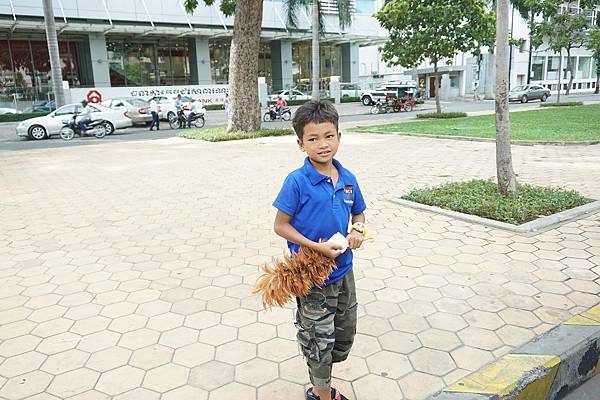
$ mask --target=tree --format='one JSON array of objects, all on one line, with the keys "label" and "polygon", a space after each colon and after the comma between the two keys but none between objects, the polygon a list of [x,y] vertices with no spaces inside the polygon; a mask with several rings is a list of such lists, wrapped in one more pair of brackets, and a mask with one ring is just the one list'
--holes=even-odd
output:
[{"label": "tree", "polygon": [[596,62],[596,75],[597,75],[595,91],[594,93],[596,94],[600,93],[600,26],[595,27],[590,33],[589,38],[585,46],[591,51],[594,58]]},{"label": "tree", "polygon": [[[584,46],[590,27],[588,17],[600,3],[600,0],[582,0],[571,2],[566,2],[559,0],[525,0],[543,16],[543,20],[531,24],[532,45],[538,49],[544,42],[549,48],[560,55],[559,77],[562,77],[563,70],[562,65],[562,49],[566,50],[567,56],[567,69],[570,73],[570,77],[566,92],[567,96],[571,91],[574,75],[571,54],[572,50]],[[558,93],[558,102],[561,89],[559,84]]]},{"label": "tree", "polygon": [[503,196],[511,192],[516,192],[516,177],[513,168],[512,162],[508,94],[508,64],[509,42],[508,37],[509,15],[509,9],[508,0],[497,0],[496,5],[496,87],[495,93],[496,125],[496,163],[498,186],[499,191]]},{"label": "tree", "polygon": [[[382,49],[382,58],[388,63],[409,68],[416,66],[427,60],[433,65],[436,87],[439,77],[438,70],[439,64],[445,61],[449,63],[456,53],[470,51],[478,49],[482,46],[492,46],[494,34],[494,15],[486,10],[486,0],[389,0],[375,16],[383,27],[389,31],[389,38]],[[435,94],[437,112],[441,113],[441,108],[438,89]]]},{"label": "tree", "polygon": [[55,100],[57,108],[65,104],[65,97],[62,82],[62,74],[59,49],[55,24],[52,0],[42,0],[45,25],[48,48],[50,61],[52,84]]},{"label": "tree", "polygon": [[[311,20],[312,32],[312,99],[317,101],[320,97],[320,48],[319,37],[323,30],[323,15],[320,9],[320,0],[285,0],[287,8],[287,24],[293,28],[297,28],[298,24],[297,17],[298,8],[311,6],[312,12]],[[342,29],[350,24],[352,19],[351,10],[352,12],[352,5],[350,0],[336,0],[338,11],[339,24]]]},{"label": "tree", "polygon": [[[260,39],[262,24],[263,0],[246,0],[242,1],[228,0],[222,0],[221,9],[225,15],[229,16],[235,14],[234,23],[234,29],[231,44],[229,67],[229,84],[230,112],[228,118],[227,131],[252,131],[260,129],[261,125],[257,78],[258,74]],[[188,12],[192,12],[198,5],[198,0],[185,0],[185,7]],[[207,5],[212,5],[215,0],[201,0]]]},{"label": "tree", "polygon": [[[574,77],[571,54],[573,49],[582,47],[585,43],[586,36],[585,31],[588,25],[587,18],[583,13],[574,15],[567,13],[562,13],[554,16],[550,19],[534,23],[532,34],[532,41],[535,48],[540,47],[542,43],[546,43],[550,49],[562,55],[562,51],[565,48],[567,56],[567,69],[570,74],[569,81],[565,95],[569,95]],[[559,75],[562,75],[562,68],[560,68]],[[562,57],[559,64],[562,64]]]}]

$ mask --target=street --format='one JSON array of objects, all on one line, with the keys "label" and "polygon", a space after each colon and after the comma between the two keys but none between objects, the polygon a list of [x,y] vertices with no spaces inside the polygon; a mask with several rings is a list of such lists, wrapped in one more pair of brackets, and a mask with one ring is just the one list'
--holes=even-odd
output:
[{"label": "street", "polygon": [[581,386],[570,393],[563,400],[598,400],[600,397],[600,376],[598,375],[593,378],[589,380]]},{"label": "street", "polygon": [[[342,130],[364,123],[391,123],[412,118],[418,113],[435,111],[435,100],[429,100],[426,104],[420,105],[412,112],[407,113],[403,112],[388,114],[370,115],[370,108],[359,103],[346,103],[338,105]],[[98,143],[98,139],[92,137],[76,138],[71,141],[65,142],[55,135],[51,140],[33,141],[16,136],[15,129],[18,123],[0,123],[0,150],[16,150],[65,147]],[[159,139],[174,137],[178,131],[170,129],[167,121],[161,121],[161,131],[150,132],[146,126],[138,126],[118,130],[114,134],[101,139],[104,142],[112,142]],[[469,100],[442,101],[443,112],[464,112],[473,113],[494,111],[494,101],[488,100],[473,101]],[[226,116],[224,111],[207,111],[205,128],[211,128],[226,125]],[[562,96],[565,101],[600,101],[600,96],[589,93],[584,95]],[[516,110],[536,108],[540,105],[539,100],[525,104],[517,103],[510,103],[511,110]],[[262,123],[263,128],[270,128],[291,127],[291,122],[278,122]],[[299,106],[292,106],[293,113]],[[551,97],[549,101],[555,101]]]}]

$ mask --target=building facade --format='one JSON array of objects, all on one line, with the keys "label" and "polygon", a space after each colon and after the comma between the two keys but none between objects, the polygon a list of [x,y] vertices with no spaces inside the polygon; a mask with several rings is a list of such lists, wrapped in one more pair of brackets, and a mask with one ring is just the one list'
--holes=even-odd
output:
[{"label": "building facade", "polygon": [[[54,0],[53,4],[59,42],[63,79],[72,88],[136,87],[227,84],[228,78],[229,50],[234,21],[233,17],[226,17],[219,11],[219,1],[209,7],[202,4],[191,14],[185,13],[182,0],[102,0],[92,1],[70,0]],[[0,104],[46,100],[50,97],[50,66],[44,28],[42,0],[2,0],[0,4],[0,88]],[[300,10],[297,30],[286,26],[286,9],[283,0],[265,0],[264,4],[259,59],[259,77],[263,77],[271,92],[296,86],[308,86],[311,75],[311,38],[310,9]],[[359,47],[384,41],[385,35],[372,15],[380,6],[381,0],[354,0],[353,24],[343,30],[339,27],[335,0],[325,0],[323,6],[325,27],[321,42],[321,75],[326,82],[329,76],[340,76],[342,82],[359,82]]]}]

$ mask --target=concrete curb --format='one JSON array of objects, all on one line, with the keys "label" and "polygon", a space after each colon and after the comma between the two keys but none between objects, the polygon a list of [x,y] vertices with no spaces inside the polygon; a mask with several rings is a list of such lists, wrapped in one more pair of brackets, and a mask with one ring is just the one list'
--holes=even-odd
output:
[{"label": "concrete curb", "polygon": [[[419,137],[439,139],[444,139],[462,141],[484,142],[491,143],[495,143],[495,139],[461,136],[452,136],[428,134],[419,134],[400,132],[387,132],[374,130],[367,133],[384,134],[402,136]],[[565,146],[583,146],[596,145],[600,144],[600,140],[580,141],[574,141],[570,142],[566,141],[536,141],[516,140],[512,140],[510,144],[524,146],[544,145]],[[364,134],[368,132],[360,132]],[[362,127],[369,127],[367,126],[359,126]]]},{"label": "concrete curb", "polygon": [[587,311],[573,317],[564,323],[537,337],[494,362],[471,374],[428,398],[428,400],[558,400],[587,380],[600,373],[600,304]]},{"label": "concrete curb", "polygon": [[478,224],[522,234],[537,232],[556,226],[556,225],[596,213],[600,211],[600,201],[594,201],[590,203],[541,218],[519,225],[514,225],[477,216],[471,215],[427,205],[399,198],[395,198],[390,200],[397,204],[415,209],[439,214],[451,217],[471,223]]}]

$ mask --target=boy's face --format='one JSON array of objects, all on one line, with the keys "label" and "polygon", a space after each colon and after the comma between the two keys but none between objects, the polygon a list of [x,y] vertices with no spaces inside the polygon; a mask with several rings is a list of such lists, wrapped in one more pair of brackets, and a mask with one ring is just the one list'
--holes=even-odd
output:
[{"label": "boy's face", "polygon": [[324,165],[329,164],[337,152],[339,146],[341,134],[336,128],[334,124],[329,122],[316,124],[312,122],[304,127],[303,139],[298,139],[298,144],[301,150],[306,152],[311,161],[315,163]]}]

